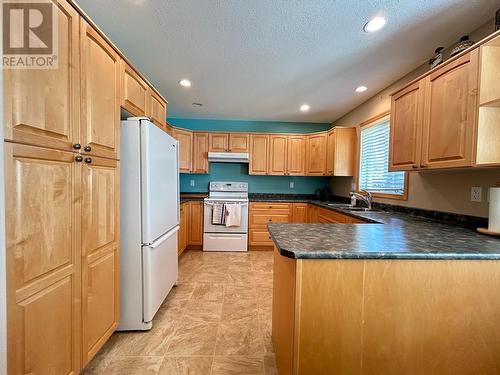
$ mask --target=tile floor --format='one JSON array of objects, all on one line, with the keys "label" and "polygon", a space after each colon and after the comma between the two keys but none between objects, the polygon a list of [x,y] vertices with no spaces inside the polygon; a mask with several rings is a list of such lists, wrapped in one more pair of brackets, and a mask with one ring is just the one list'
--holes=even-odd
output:
[{"label": "tile floor", "polygon": [[206,253],[199,251],[187,251],[179,259],[179,285],[173,289],[155,317],[152,330],[147,332],[115,333],[84,371],[84,374],[117,374],[206,375],[233,374],[244,375],[277,374],[271,340],[272,280],[273,255],[271,251],[254,251],[246,253]]}]

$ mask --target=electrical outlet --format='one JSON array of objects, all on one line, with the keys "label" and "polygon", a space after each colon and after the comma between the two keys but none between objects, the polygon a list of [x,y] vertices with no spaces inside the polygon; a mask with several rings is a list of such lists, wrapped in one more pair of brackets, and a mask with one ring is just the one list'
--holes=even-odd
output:
[{"label": "electrical outlet", "polygon": [[290,189],[294,189],[294,182],[292,181],[289,183]]},{"label": "electrical outlet", "polygon": [[472,187],[471,190],[471,199],[470,197],[471,202],[481,202],[482,200],[482,188],[480,187]]},{"label": "electrical outlet", "polygon": [[190,186],[193,187],[195,186],[195,181],[196,180],[192,179],[190,181]]}]

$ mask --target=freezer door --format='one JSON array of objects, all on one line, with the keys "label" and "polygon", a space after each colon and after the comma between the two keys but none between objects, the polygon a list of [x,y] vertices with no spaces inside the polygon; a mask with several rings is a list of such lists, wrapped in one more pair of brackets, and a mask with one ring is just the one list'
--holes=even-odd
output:
[{"label": "freezer door", "polygon": [[179,185],[178,162],[178,141],[147,120],[141,120],[141,149],[142,203],[142,244],[149,244],[153,242],[179,224]]},{"label": "freezer door", "polygon": [[177,256],[177,244],[179,227],[178,226],[148,246],[143,246],[142,250],[143,262],[143,322],[151,322],[157,311],[177,280],[178,267]]}]

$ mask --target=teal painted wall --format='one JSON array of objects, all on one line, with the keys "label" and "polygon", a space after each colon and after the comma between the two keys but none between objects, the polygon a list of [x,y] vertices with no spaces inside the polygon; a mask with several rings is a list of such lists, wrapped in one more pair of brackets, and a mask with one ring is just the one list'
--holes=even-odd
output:
[{"label": "teal painted wall", "polygon": [[[210,174],[181,174],[180,181],[180,192],[208,192],[208,183],[211,181],[241,181],[249,183],[249,191],[252,193],[279,193],[302,194],[312,194],[318,188],[329,187],[329,178],[325,177],[304,177],[282,176],[264,176],[248,175],[248,164],[216,163],[210,163]],[[195,180],[195,187],[190,186],[190,180]],[[294,182],[294,188],[290,189],[290,182]]]},{"label": "teal painted wall", "polygon": [[[210,163],[209,174],[181,174],[180,181],[180,192],[207,192],[209,181],[243,181],[249,183],[249,192],[254,193],[279,193],[302,194],[312,194],[317,188],[329,187],[329,178],[323,177],[264,176],[248,175],[248,164],[216,163]],[[331,124],[258,121],[188,119],[169,118],[169,123],[175,126],[200,131],[230,131],[284,133],[306,133],[327,130]],[[294,188],[290,188],[290,182],[294,182]],[[191,180],[195,182],[195,186],[190,185]]]},{"label": "teal painted wall", "polygon": [[330,128],[330,123],[314,123],[292,122],[255,121],[235,120],[222,120],[200,119],[170,118],[167,121],[172,125],[193,130],[204,131],[229,131],[279,133],[308,133],[326,130]]}]

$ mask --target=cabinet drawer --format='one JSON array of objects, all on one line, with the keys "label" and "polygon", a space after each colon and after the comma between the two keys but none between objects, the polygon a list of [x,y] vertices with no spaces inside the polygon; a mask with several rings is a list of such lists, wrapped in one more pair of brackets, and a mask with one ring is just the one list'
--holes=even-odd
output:
[{"label": "cabinet drawer", "polygon": [[261,226],[265,226],[270,223],[286,223],[290,222],[290,214],[286,213],[280,213],[282,214],[274,213],[270,213],[261,212],[257,213],[252,213],[250,219],[250,227]]},{"label": "cabinet drawer", "polygon": [[277,210],[290,210],[291,208],[291,204],[287,203],[286,203],[258,202],[260,203],[252,203],[251,205],[251,209],[256,210],[270,210],[268,209]]},{"label": "cabinet drawer", "polygon": [[260,229],[258,230],[250,230],[249,235],[249,244],[252,245],[262,245],[269,246],[273,245],[273,242],[269,233],[266,229]]}]

